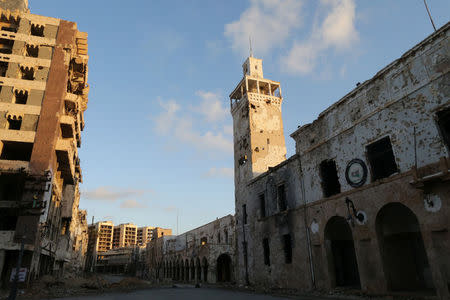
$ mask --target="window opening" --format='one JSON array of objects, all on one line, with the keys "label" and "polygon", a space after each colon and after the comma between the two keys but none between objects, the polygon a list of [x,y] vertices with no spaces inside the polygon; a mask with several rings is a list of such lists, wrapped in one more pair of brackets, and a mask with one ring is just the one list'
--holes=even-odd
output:
[{"label": "window opening", "polygon": [[329,197],[333,195],[339,194],[341,190],[339,181],[338,177],[336,164],[334,160],[325,160],[320,163],[320,175],[322,182],[322,186],[324,197]]},{"label": "window opening", "polygon": [[263,246],[264,260],[264,264],[268,266],[270,266],[270,249],[269,242],[268,238],[264,238],[263,241]]},{"label": "window opening", "polygon": [[30,67],[26,67],[22,66],[20,67],[21,79],[30,80],[34,80],[34,68]]},{"label": "window opening", "polygon": [[286,234],[284,235],[283,236],[283,246],[285,258],[285,263],[288,264],[292,263],[292,243],[290,234]]},{"label": "window opening", "polygon": [[200,240],[201,245],[206,245],[207,243],[207,237],[202,237]]},{"label": "window opening", "polygon": [[62,123],[60,124],[61,130],[61,134],[62,138],[73,138],[73,135],[72,126],[68,124],[62,124]]},{"label": "window opening", "polygon": [[39,49],[39,47],[34,45],[28,44],[26,46],[26,56],[33,57],[38,57]]},{"label": "window opening", "polygon": [[44,27],[43,25],[35,24],[31,24],[31,35],[36,36],[44,37]]},{"label": "window opening", "polygon": [[20,117],[16,118],[8,118],[8,129],[11,130],[20,130],[22,121],[22,118]]},{"label": "window opening", "polygon": [[[8,67],[8,63],[6,62],[0,62],[0,76],[5,78],[6,74]],[[1,50],[1,46],[0,44],[0,48]]]},{"label": "window opening", "polygon": [[242,204],[243,216],[243,223],[244,225],[247,224],[247,215],[246,204],[244,204],[243,206]]},{"label": "window opening", "polygon": [[16,90],[14,91],[15,99],[15,103],[18,104],[25,104],[27,103],[28,95],[28,91],[20,90]]},{"label": "window opening", "polygon": [[11,54],[14,42],[13,40],[6,39],[0,38],[0,53],[7,54]]},{"label": "window opening", "polygon": [[285,189],[285,185],[283,184],[281,185],[279,185],[277,189],[278,202],[279,208],[280,211],[284,211],[287,209],[286,196]]},{"label": "window opening", "polygon": [[450,149],[450,107],[438,112],[437,113],[437,122],[439,126],[440,131],[443,138],[443,140],[449,149]]},{"label": "window opening", "polygon": [[391,142],[389,137],[385,137],[380,140],[375,142],[371,144],[366,147],[367,151],[368,158],[371,168],[372,172],[373,180],[377,180],[383,178],[385,178],[398,171],[393,152]]},{"label": "window opening", "polygon": [[265,200],[265,196],[264,194],[260,194],[259,197],[260,206],[261,212],[261,218],[267,217],[266,216],[266,209]]},{"label": "window opening", "polygon": [[30,161],[33,145],[33,143],[3,141],[3,148],[0,157],[0,159],[9,160]]}]

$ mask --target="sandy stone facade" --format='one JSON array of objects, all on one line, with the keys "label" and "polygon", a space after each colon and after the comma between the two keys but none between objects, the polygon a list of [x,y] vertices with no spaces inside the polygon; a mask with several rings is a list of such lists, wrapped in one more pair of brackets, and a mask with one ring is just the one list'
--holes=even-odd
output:
[{"label": "sandy stone facade", "polygon": [[195,283],[204,282],[212,283],[225,282],[232,282],[236,281],[235,272],[235,223],[234,216],[229,215],[177,236],[171,236],[165,235],[152,241],[147,245],[146,256],[146,266],[143,274],[149,279],[160,282],[169,281],[175,281]]},{"label": "sandy stone facade", "polygon": [[[234,129],[237,258],[236,279],[241,284],[249,284],[264,289],[324,290],[330,291],[337,287],[358,290],[368,294],[394,294],[435,295],[441,299],[449,299],[450,275],[450,238],[449,234],[450,166],[450,45],[449,40],[450,22],[379,72],[371,79],[364,82],[319,115],[313,123],[302,126],[291,135],[296,144],[296,154],[286,160],[281,116],[281,96],[274,100],[274,96],[257,86],[253,91],[248,81],[249,77],[262,78],[262,64],[251,56],[244,66],[244,78],[230,95]],[[247,66],[260,70],[259,76],[249,75]]]},{"label": "sandy stone facade", "polygon": [[87,83],[88,69],[87,34],[77,30],[76,23],[29,13],[27,1],[16,1],[2,0],[0,4],[0,205],[0,277],[3,285],[8,283],[11,271],[15,266],[22,240],[25,245],[22,266],[28,268],[28,280],[46,274],[61,274],[68,270],[74,271],[83,269],[87,242],[87,231],[86,212],[79,209],[79,184],[82,180],[80,161],[78,154],[84,122],[83,114],[87,107],[89,89]]}]

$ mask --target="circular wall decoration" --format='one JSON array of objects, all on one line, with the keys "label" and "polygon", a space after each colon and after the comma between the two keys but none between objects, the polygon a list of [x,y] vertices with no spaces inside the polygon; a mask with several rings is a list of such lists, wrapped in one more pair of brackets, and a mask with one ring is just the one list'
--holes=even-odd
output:
[{"label": "circular wall decoration", "polygon": [[367,177],[367,167],[365,163],[360,159],[352,159],[348,164],[346,168],[345,176],[346,176],[347,183],[353,187],[359,187],[363,185],[366,181]]}]

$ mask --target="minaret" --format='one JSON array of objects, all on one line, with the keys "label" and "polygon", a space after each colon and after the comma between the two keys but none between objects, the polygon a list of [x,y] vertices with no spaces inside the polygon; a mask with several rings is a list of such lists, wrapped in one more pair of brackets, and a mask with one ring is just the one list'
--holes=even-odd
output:
[{"label": "minaret", "polygon": [[262,173],[266,172],[269,168],[277,165],[286,159],[286,151],[281,110],[282,99],[280,83],[270,80],[264,78],[263,73],[262,60],[255,58],[251,55],[243,64],[243,78],[234,90],[230,95],[231,111],[233,117],[234,139],[235,177],[236,188],[239,184],[246,182]]}]

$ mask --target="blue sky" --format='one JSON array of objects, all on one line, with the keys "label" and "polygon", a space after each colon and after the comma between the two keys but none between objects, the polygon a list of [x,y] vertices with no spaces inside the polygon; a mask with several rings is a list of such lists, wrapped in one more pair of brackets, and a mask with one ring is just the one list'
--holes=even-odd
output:
[{"label": "blue sky", "polygon": [[[84,178],[80,207],[88,210],[89,222],[94,214],[95,220],[108,219],[116,223],[133,222],[139,225],[170,227],[176,232],[178,211],[180,233],[230,213],[234,213],[232,130],[228,96],[242,77],[241,65],[248,54],[248,36],[252,35],[254,56],[263,59],[264,77],[281,82],[284,100],[283,116],[288,155],[295,153],[294,144],[289,135],[300,125],[313,121],[319,113],[354,88],[356,83],[369,79],[379,70],[433,32],[422,0],[370,1],[342,0],[308,0],[146,1],[142,0],[124,1],[79,0],[75,2],[56,0],[29,0],[31,12],[77,22],[79,30],[89,32],[89,83],[91,87],[80,155]],[[437,28],[449,21],[450,0],[427,0]]]}]

